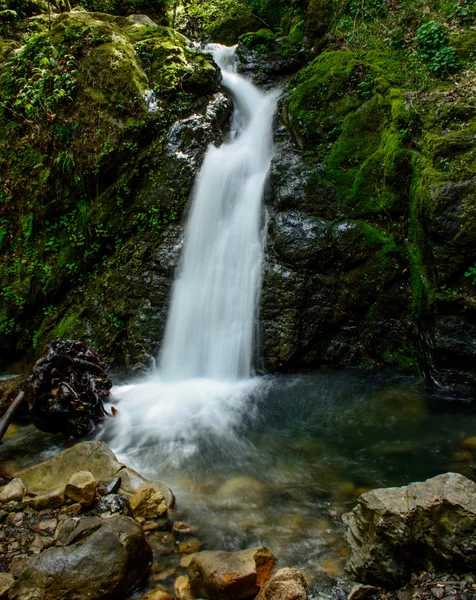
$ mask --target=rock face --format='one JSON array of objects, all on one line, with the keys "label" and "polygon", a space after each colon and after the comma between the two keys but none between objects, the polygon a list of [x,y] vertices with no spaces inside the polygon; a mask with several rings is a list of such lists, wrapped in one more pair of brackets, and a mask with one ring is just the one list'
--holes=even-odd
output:
[{"label": "rock face", "polygon": [[272,576],[270,580],[263,585],[255,600],[307,600],[308,596],[308,589],[306,581],[303,575],[299,570],[290,568],[285,568],[280,570]]},{"label": "rock face", "polygon": [[84,517],[78,520],[71,519],[64,522],[58,532],[55,546],[46,550],[29,561],[12,588],[9,595],[10,600],[55,600],[59,598],[74,598],[80,600],[121,598],[139,582],[147,571],[152,557],[152,553],[140,526],[128,517],[115,517],[108,519]]},{"label": "rock face", "polygon": [[450,569],[464,572],[473,571],[476,567],[476,484],[460,474],[448,473],[419,483],[413,483],[406,487],[373,490],[362,495],[356,508],[343,516],[346,537],[351,552],[346,568],[352,579],[369,584],[381,584],[396,587],[406,582],[413,571],[433,569]]},{"label": "rock face", "polygon": [[167,507],[172,507],[175,501],[172,491],[159,482],[148,480],[144,478],[135,471],[118,462],[114,454],[103,442],[91,441],[79,443],[46,461],[17,474],[23,481],[29,494],[42,495],[66,485],[72,476],[81,471],[89,471],[95,479],[107,481],[121,476],[121,489],[123,493],[132,494],[142,487],[146,485],[160,492],[165,500]]},{"label": "rock face", "polygon": [[259,547],[236,552],[223,552],[205,551],[197,553],[192,560],[188,568],[188,575],[193,596],[197,598],[207,598],[211,600],[225,600],[230,597],[240,599],[256,595],[271,575],[277,562],[276,558],[267,548]]}]

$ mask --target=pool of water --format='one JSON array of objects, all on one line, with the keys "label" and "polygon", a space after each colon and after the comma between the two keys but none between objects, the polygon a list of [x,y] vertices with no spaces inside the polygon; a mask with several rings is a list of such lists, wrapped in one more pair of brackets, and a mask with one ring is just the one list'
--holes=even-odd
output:
[{"label": "pool of water", "polygon": [[[472,478],[473,453],[464,447],[463,440],[476,434],[476,406],[466,402],[446,401],[428,392],[420,380],[390,372],[368,373],[352,371],[266,377],[241,402],[239,414],[225,429],[211,429],[195,418],[189,423],[182,410],[181,420],[172,437],[166,434],[168,425],[156,436],[148,436],[145,444],[140,428],[121,445],[117,445],[117,426],[112,422],[96,435],[110,444],[122,460],[148,476],[161,480],[175,492],[181,517],[198,526],[203,548],[235,550],[255,545],[266,545],[279,557],[279,566],[295,566],[303,571],[315,596],[338,596],[349,585],[342,571],[347,557],[340,516],[355,505],[358,495],[372,488],[402,485],[452,470]],[[18,428],[0,449],[0,460],[7,471],[11,460],[21,467],[46,458],[69,444],[58,437],[42,434],[30,426]],[[164,423],[171,417],[164,414]]]}]

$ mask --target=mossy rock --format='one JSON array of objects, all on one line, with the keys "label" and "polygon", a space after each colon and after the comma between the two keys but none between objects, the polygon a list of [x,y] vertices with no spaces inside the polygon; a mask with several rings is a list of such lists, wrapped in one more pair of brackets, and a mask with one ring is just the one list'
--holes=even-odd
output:
[{"label": "mossy rock", "polygon": [[334,5],[332,0],[310,0],[307,6],[306,17],[307,30],[310,36],[315,40],[321,40],[325,35],[327,31],[334,14]]},{"label": "mossy rock", "polygon": [[271,48],[274,44],[276,37],[272,31],[268,29],[260,29],[260,30],[243,34],[239,39],[239,42],[249,49],[260,49],[264,52]]},{"label": "mossy rock", "polygon": [[476,53],[476,31],[473,29],[468,29],[456,35],[453,35],[450,39],[450,46],[454,48],[460,58],[466,61],[470,59],[475,57]]},{"label": "mossy rock", "polygon": [[255,32],[261,29],[262,25],[260,21],[252,17],[242,17],[238,18],[227,18],[214,22],[205,29],[202,37],[207,40],[214,43],[219,43],[227,46],[231,46],[237,43],[240,36],[248,32]]}]

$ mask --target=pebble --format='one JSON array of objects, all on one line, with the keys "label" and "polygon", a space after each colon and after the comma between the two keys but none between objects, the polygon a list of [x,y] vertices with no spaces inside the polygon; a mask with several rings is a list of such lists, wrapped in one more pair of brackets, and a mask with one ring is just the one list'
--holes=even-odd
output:
[{"label": "pebble", "polygon": [[346,600],[364,600],[370,593],[374,593],[377,589],[373,586],[360,584],[353,585],[353,587]]},{"label": "pebble", "polygon": [[82,507],[80,503],[75,503],[68,506],[64,506],[60,511],[60,514],[65,515],[75,515],[79,513],[82,509]]},{"label": "pebble", "polygon": [[184,542],[180,542],[178,546],[178,550],[180,554],[187,554],[196,553],[200,550],[201,544],[200,540],[197,538],[193,538]]},{"label": "pebble", "polygon": [[192,560],[196,554],[197,553],[192,553],[194,554],[185,554],[185,555],[181,557],[180,563],[180,567],[184,568],[188,568]]},{"label": "pebble", "polygon": [[15,540],[8,544],[7,548],[7,552],[11,553],[16,552],[20,549],[20,544],[19,542]]},{"label": "pebble", "polygon": [[58,521],[55,517],[54,519],[50,519],[38,522],[38,531],[41,533],[54,533],[58,524]]},{"label": "pebble", "polygon": [[174,600],[173,596],[172,596],[163,590],[159,588],[147,593],[144,597],[143,595],[142,600]]},{"label": "pebble", "polygon": [[161,525],[159,523],[151,521],[147,521],[142,527],[145,532],[150,531],[155,531],[159,529],[160,529]]},{"label": "pebble", "polygon": [[176,568],[170,568],[165,570],[158,573],[153,573],[150,577],[150,581],[157,582],[161,582],[166,580],[173,576],[176,572]]},{"label": "pebble", "polygon": [[16,512],[18,513],[10,513],[7,518],[6,520],[7,524],[11,525],[15,527],[20,527],[23,525],[24,519],[24,513],[20,512]]},{"label": "pebble", "polygon": [[0,502],[7,502],[15,500],[22,500],[26,493],[26,488],[22,480],[16,477],[0,490]]},{"label": "pebble", "polygon": [[198,532],[197,528],[187,523],[179,521],[173,522],[172,531],[173,535],[183,535],[187,536],[190,535],[194,535]]}]

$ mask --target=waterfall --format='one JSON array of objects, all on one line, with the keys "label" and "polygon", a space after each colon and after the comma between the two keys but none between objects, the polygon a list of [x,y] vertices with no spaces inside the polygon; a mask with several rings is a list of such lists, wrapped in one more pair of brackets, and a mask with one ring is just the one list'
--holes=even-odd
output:
[{"label": "waterfall", "polygon": [[146,463],[155,464],[160,452],[163,460],[182,460],[197,450],[200,443],[210,435],[225,436],[230,444],[234,428],[250,410],[252,398],[258,387],[264,385],[260,379],[252,376],[252,365],[256,311],[260,286],[264,237],[262,200],[266,178],[272,156],[272,120],[277,94],[265,94],[237,73],[235,67],[235,49],[214,44],[208,47],[222,71],[222,83],[234,102],[234,112],[229,140],[220,147],[209,146],[195,185],[185,231],[183,252],[173,287],[167,324],[158,366],[144,381],[113,388],[113,395],[119,402],[119,415],[111,423],[115,452],[126,453],[130,465],[131,456],[140,456],[142,470]]},{"label": "waterfall", "polygon": [[200,377],[216,379],[234,379],[250,377],[251,373],[253,350],[254,317],[261,277],[263,242],[261,229],[262,219],[262,196],[272,154],[271,122],[275,104],[274,96],[265,94],[235,72],[234,48],[213,45],[210,49],[223,74],[223,85],[231,95],[235,108],[230,141],[217,148],[210,145],[197,180],[185,233],[183,255],[174,286],[164,341],[159,363],[162,376],[170,381]]}]

